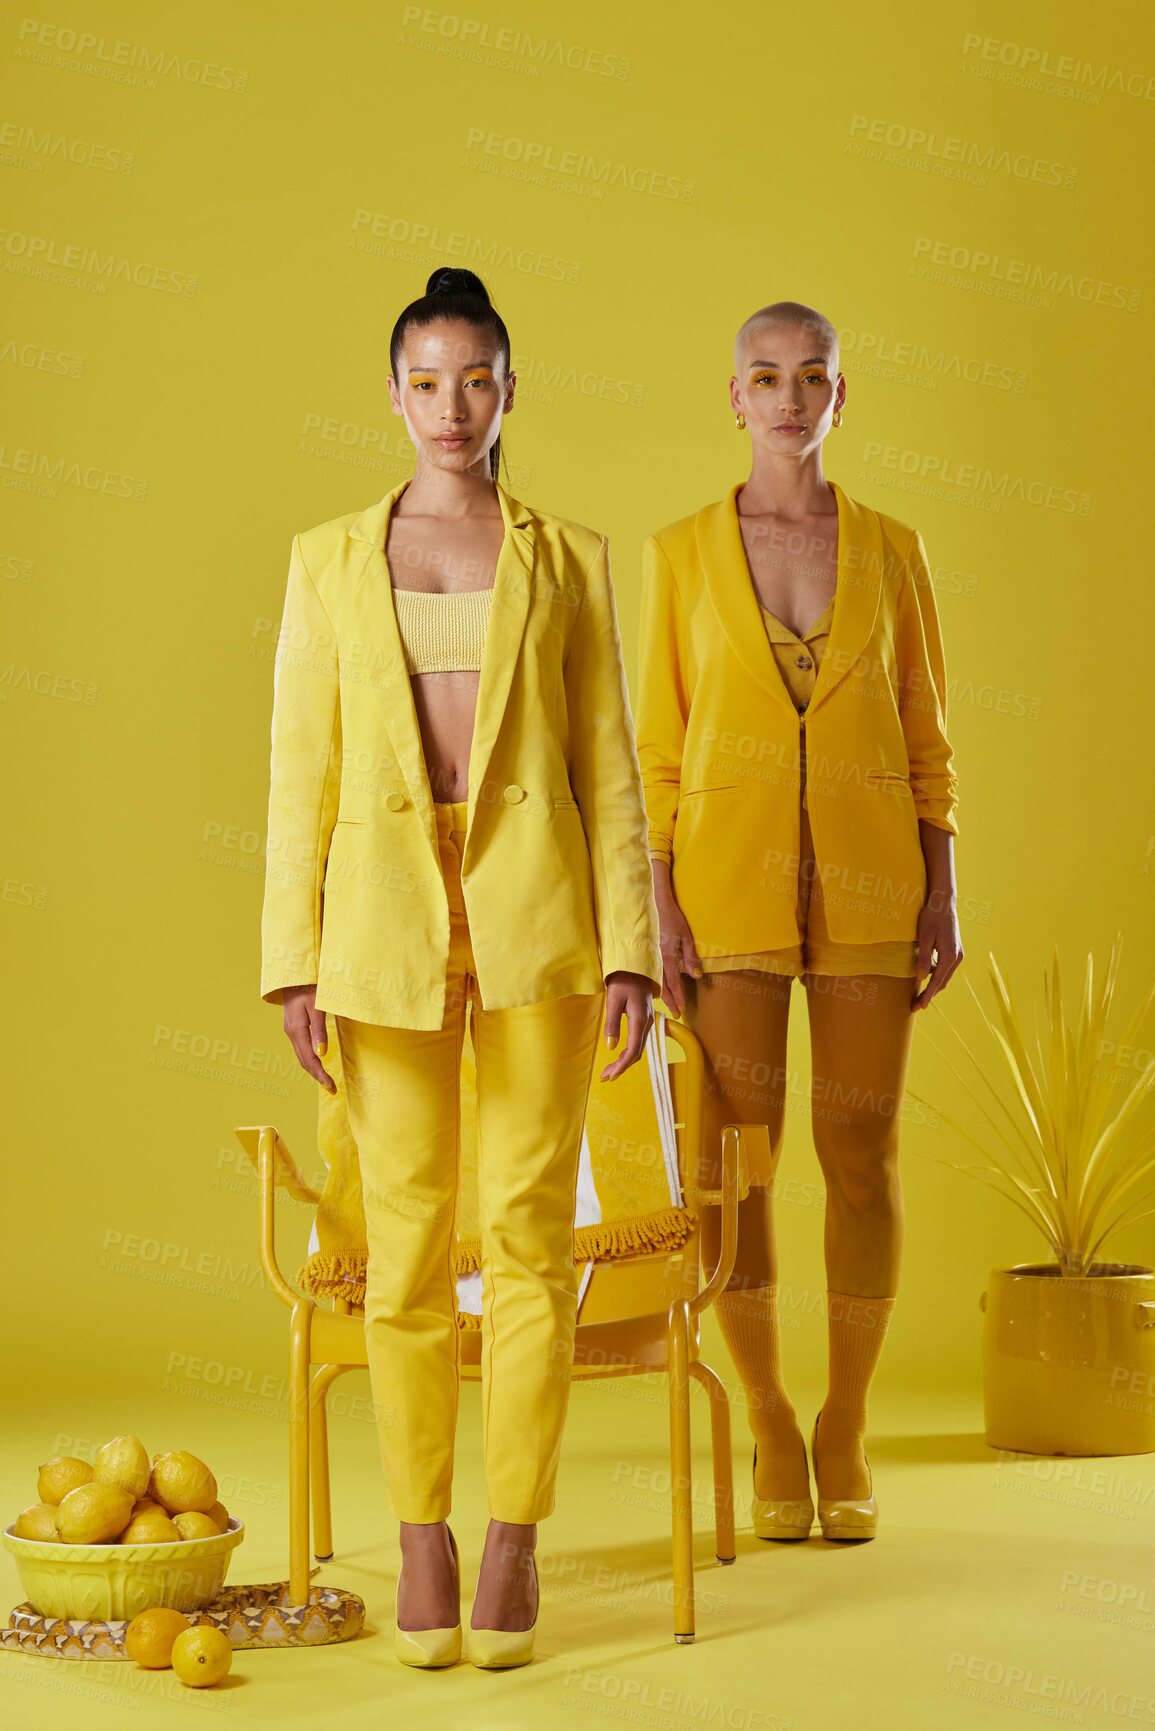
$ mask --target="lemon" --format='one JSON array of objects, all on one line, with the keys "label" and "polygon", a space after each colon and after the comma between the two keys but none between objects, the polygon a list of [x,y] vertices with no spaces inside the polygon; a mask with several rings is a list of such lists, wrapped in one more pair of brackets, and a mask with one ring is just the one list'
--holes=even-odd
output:
[{"label": "lemon", "polygon": [[225,1506],[222,1502],[216,1501],[208,1512],[211,1517],[216,1523],[219,1531],[223,1533],[228,1529],[229,1515]]},{"label": "lemon", "polygon": [[146,1497],[142,1497],[137,1500],[131,1512],[131,1518],[134,1520],[144,1513],[157,1511],[167,1516],[168,1511],[164,1509],[163,1505],[153,1499]]},{"label": "lemon", "polygon": [[40,1466],[37,1487],[38,1498],[43,1502],[58,1505],[71,1490],[92,1481],[94,1474],[90,1464],[75,1457],[62,1456],[56,1457]]},{"label": "lemon", "polygon": [[131,1518],[120,1534],[120,1543],[125,1544],[153,1544],[179,1541],[183,1536],[163,1509],[148,1510],[138,1517]]},{"label": "lemon", "polygon": [[118,1485],[131,1493],[134,1499],[142,1499],[148,1487],[150,1476],[149,1456],[139,1439],[132,1435],[121,1435],[106,1443],[97,1452],[93,1474],[97,1481]]},{"label": "lemon", "polygon": [[14,1524],[13,1532],[16,1537],[40,1541],[59,1542],[59,1534],[57,1526],[58,1509],[56,1505],[40,1502],[23,1510]]},{"label": "lemon", "polygon": [[209,1538],[219,1536],[220,1530],[210,1514],[196,1511],[178,1512],[172,1519],[172,1524],[178,1531],[180,1538],[185,1540]]},{"label": "lemon", "polygon": [[130,1621],[125,1632],[125,1648],[131,1658],[142,1668],[166,1668],[170,1666],[173,1645],[177,1637],[192,1626],[186,1616],[178,1610],[167,1607],[153,1607],[141,1612]]},{"label": "lemon", "polygon": [[64,1543],[83,1544],[97,1544],[115,1541],[130,1519],[133,1502],[131,1494],[118,1486],[94,1482],[76,1487],[62,1499],[58,1509],[59,1537]]},{"label": "lemon", "polygon": [[174,1451],[154,1456],[148,1493],[164,1505],[170,1512],[209,1511],[218,1499],[216,1478],[202,1460],[185,1451]]},{"label": "lemon", "polygon": [[232,1647],[228,1637],[210,1624],[198,1624],[177,1635],[172,1647],[171,1662],[173,1669],[182,1682],[193,1687],[211,1686],[221,1681],[231,1667]]}]

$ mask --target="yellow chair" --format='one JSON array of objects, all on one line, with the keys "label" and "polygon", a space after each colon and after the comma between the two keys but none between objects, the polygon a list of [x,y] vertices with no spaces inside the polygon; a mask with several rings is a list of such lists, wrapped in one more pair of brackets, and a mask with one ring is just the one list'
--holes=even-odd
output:
[{"label": "yellow chair", "polygon": [[[694,1034],[659,1011],[650,1037],[664,1057],[680,1181],[691,1224],[679,1247],[592,1261],[577,1321],[572,1379],[577,1382],[666,1371],[669,1381],[675,1641],[692,1643],[695,1633],[691,1442],[689,1390],[692,1379],[705,1389],[710,1398],[716,1553],[721,1564],[735,1559],[730,1414],[726,1385],[700,1355],[700,1317],[733,1272],[737,1232],[737,1205],[743,1182],[740,1124],[725,1126],[720,1191],[699,1186],[703,1057]],[[321,1195],[306,1183],[275,1125],[237,1127],[235,1134],[257,1170],[261,1228],[260,1260],[270,1286],[291,1310],[289,1388],[290,1593],[293,1604],[306,1602],[309,1576],[309,1509],[311,1492],[315,1555],[324,1562],[333,1556],[326,1404],[327,1391],[343,1370],[367,1366],[362,1306],[337,1293],[322,1299],[295,1289],[280,1272],[275,1245],[275,1194],[279,1185],[296,1201],[316,1207]],[[719,1264],[704,1281],[696,1204],[719,1204],[723,1213]],[[480,1330],[466,1326],[461,1333],[462,1377],[480,1379]]]}]

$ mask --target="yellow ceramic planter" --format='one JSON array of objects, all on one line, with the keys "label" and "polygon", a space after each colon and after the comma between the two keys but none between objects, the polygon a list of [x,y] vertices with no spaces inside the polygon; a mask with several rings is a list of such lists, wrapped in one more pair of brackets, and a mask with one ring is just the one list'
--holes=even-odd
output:
[{"label": "yellow ceramic planter", "polygon": [[1137,1265],[1102,1264],[1103,1273],[1085,1278],[1065,1278],[1057,1265],[1025,1264],[992,1271],[980,1304],[984,1312],[983,1359],[986,1441],[996,1447],[1044,1455],[1118,1455],[1155,1451],[1155,1270]]},{"label": "yellow ceramic planter", "polygon": [[244,1538],[244,1524],[231,1517],[226,1532],[212,1537],[155,1544],[70,1544],[17,1538],[9,1525],[2,1533],[4,1547],[15,1556],[27,1600],[41,1616],[104,1621],[131,1618],[149,1607],[165,1606],[184,1611],[200,1610],[219,1596],[232,1551]]}]

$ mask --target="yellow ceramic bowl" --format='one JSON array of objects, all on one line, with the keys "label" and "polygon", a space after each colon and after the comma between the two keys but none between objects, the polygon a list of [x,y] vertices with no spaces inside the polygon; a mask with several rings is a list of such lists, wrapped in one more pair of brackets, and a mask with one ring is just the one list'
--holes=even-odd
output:
[{"label": "yellow ceramic bowl", "polygon": [[15,1556],[27,1601],[42,1616],[100,1621],[130,1619],[146,1608],[162,1605],[184,1611],[198,1610],[215,1600],[223,1584],[231,1553],[244,1537],[244,1524],[231,1516],[226,1531],[213,1537],[151,1544],[73,1544],[16,1538],[10,1525],[2,1531],[3,1546]]}]

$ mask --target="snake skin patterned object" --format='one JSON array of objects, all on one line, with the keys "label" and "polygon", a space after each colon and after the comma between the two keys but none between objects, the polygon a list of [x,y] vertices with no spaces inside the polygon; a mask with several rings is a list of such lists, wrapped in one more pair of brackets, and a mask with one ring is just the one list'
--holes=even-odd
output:
[{"label": "snake skin patterned object", "polygon": [[[254,1585],[228,1585],[210,1605],[189,1615],[190,1625],[209,1624],[225,1633],[234,1649],[309,1646],[350,1640],[362,1630],[366,1607],[361,1597],[337,1588],[310,1586],[307,1605],[288,1603],[288,1581]],[[11,1610],[8,1626],[0,1629],[0,1649],[66,1659],[131,1660],[124,1643],[128,1620],[56,1619],[39,1615],[27,1601]]]}]

